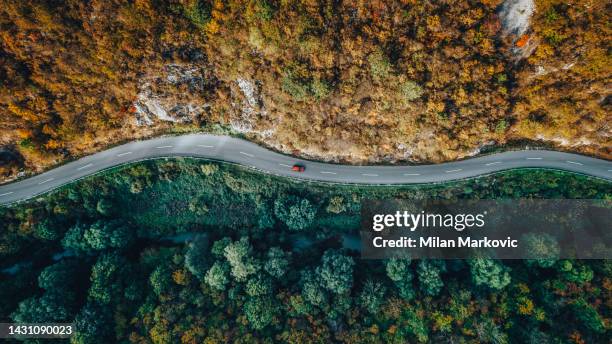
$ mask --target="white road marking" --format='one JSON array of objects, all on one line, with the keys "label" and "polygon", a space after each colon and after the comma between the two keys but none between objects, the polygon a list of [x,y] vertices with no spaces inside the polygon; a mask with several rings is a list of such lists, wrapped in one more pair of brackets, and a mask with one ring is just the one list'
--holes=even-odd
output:
[{"label": "white road marking", "polygon": [[493,162],[485,164],[485,166],[489,166],[502,163],[503,162],[498,161],[497,162]]},{"label": "white road marking", "polygon": [[1,196],[5,196],[15,193],[13,192],[8,192],[6,193],[0,194],[0,198]]},{"label": "white road marking", "polygon": [[286,167],[290,168],[292,166],[285,164],[279,163],[280,166]]},{"label": "white road marking", "polygon": [[327,171],[322,171],[319,173],[324,174],[330,174],[335,175],[338,173]]},{"label": "white road marking", "polygon": [[608,171],[608,172],[612,172],[612,169],[611,169],[609,170]]},{"label": "white road marking", "polygon": [[567,163],[572,164],[578,165],[582,166],[583,164],[578,162],[570,161],[566,161]]},{"label": "white road marking", "polygon": [[418,173],[406,173],[402,175],[406,176],[420,176],[420,174]]},{"label": "white road marking", "polygon": [[127,155],[132,154],[132,152],[124,152],[126,153],[121,153],[115,156],[120,157]]},{"label": "white road marking", "polygon": [[542,158],[538,157],[532,157],[528,158],[525,159],[529,160],[542,160]]},{"label": "white road marking", "polygon": [[154,148],[161,149],[167,148],[171,148],[174,146],[168,145],[166,146],[159,146]]},{"label": "white road marking", "polygon": [[54,180],[54,178],[50,178],[46,180],[38,183],[40,185],[48,182]]},{"label": "white road marking", "polygon": [[214,148],[214,146],[210,145],[197,145],[198,147],[207,148]]},{"label": "white road marking", "polygon": [[444,172],[446,173],[452,173],[462,171],[462,169],[454,169],[456,170],[450,170]]},{"label": "white road marking", "polygon": [[239,153],[249,157],[255,157],[253,156],[255,155],[244,152],[240,151],[242,152]]},{"label": "white road marking", "polygon": [[371,174],[365,173],[361,175],[366,176],[376,177],[379,175],[375,174]]},{"label": "white road marking", "polygon": [[80,171],[81,170],[92,166],[94,164],[90,163],[89,164],[82,166],[76,169]]}]

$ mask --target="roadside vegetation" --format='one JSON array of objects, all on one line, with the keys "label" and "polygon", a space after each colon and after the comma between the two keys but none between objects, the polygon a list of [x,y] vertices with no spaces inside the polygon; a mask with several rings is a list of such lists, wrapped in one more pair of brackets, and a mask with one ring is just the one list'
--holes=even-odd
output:
[{"label": "roadside vegetation", "polygon": [[360,200],[390,198],[410,199],[437,198],[572,198],[611,199],[612,188],[609,182],[566,173],[536,170],[513,171],[466,181],[436,185],[381,187],[337,186],[301,182],[259,174],[236,166],[193,159],[169,159],[124,166],[95,177],[90,177],[45,196],[17,206],[0,208],[0,298],[0,322],[76,321],[78,332],[73,343],[114,342],[147,343],[304,343],[308,342],[379,343],[419,343],[445,341],[472,343],[604,343],[609,336],[612,266],[609,261],[547,260],[540,261],[450,260],[362,260],[354,245],[346,242],[347,236],[358,234]]}]

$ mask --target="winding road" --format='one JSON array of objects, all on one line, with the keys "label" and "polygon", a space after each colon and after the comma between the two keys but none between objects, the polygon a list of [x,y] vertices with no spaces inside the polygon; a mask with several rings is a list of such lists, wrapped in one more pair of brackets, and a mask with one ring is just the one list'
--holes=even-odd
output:
[{"label": "winding road", "polygon": [[[20,181],[0,186],[0,204],[8,204],[29,199],[84,177],[114,166],[153,158],[182,156],[203,158],[239,164],[276,175],[325,182],[381,185],[386,184],[405,184],[441,182],[466,178],[517,168],[545,168],[569,171],[601,178],[612,181],[612,162],[580,155],[544,150],[511,151],[483,156],[459,161],[440,164],[412,166],[365,166],[343,165],[309,161],[279,154],[242,139],[208,134],[191,134],[182,136],[164,137],[128,143],[76,160],[43,173]],[[300,164],[306,167],[305,172],[295,172],[290,169],[295,164]]]}]

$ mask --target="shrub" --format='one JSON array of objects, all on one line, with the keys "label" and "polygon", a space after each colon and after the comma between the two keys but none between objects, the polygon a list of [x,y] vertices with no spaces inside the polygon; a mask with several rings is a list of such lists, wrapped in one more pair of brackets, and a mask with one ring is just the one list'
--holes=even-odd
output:
[{"label": "shrub", "polygon": [[333,196],[329,201],[329,203],[326,209],[327,212],[337,214],[344,212],[346,210],[346,206],[344,203],[344,198],[340,196]]},{"label": "shrub", "polygon": [[320,100],[325,98],[329,95],[331,91],[331,87],[329,83],[324,80],[317,79],[313,80],[310,87],[312,94],[315,99]]},{"label": "shrub", "polygon": [[210,13],[210,7],[207,3],[200,0],[192,0],[184,2],[183,7],[183,14],[196,26],[201,29],[204,29],[211,18]]},{"label": "shrub", "polygon": [[386,56],[379,50],[378,50],[368,55],[368,61],[370,69],[370,75],[375,81],[379,81],[389,76],[391,69],[391,65]]},{"label": "shrub", "polygon": [[407,81],[400,84],[400,92],[403,98],[406,102],[410,102],[419,98],[422,96],[423,92],[422,88],[419,85],[412,81]]},{"label": "shrub", "polygon": [[292,73],[286,73],[282,80],[282,89],[287,93],[293,97],[297,101],[302,101],[308,98],[309,92],[309,88],[307,83],[293,76]]}]

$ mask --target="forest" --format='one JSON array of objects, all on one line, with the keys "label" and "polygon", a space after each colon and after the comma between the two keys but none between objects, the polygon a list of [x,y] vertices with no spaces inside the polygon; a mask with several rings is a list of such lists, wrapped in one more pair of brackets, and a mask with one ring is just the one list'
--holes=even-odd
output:
[{"label": "forest", "polygon": [[521,36],[508,29],[508,19],[499,13],[511,0],[418,1],[414,0],[361,1],[299,0],[91,0],[0,0],[0,175],[5,182],[22,172],[31,173],[119,142],[162,134],[215,130],[245,137],[284,152],[317,159],[353,163],[405,162],[440,162],[472,155],[489,146],[540,145],[610,158],[610,49],[609,2],[585,0],[528,0],[536,8]]},{"label": "forest", "polygon": [[181,158],[156,160],[125,166],[80,181],[25,203],[0,209],[0,322],[73,322],[78,330],[71,343],[439,343],[608,343],[612,300],[612,263],[608,260],[533,259],[504,261],[481,258],[464,260],[360,259],[359,242],[354,240],[359,230],[361,201],[368,199],[420,200],[425,199],[612,199],[612,185],[607,181],[561,172],[531,169],[510,171],[475,179],[443,184],[384,187],[328,185],[303,182],[265,175],[242,167],[194,159]]}]

